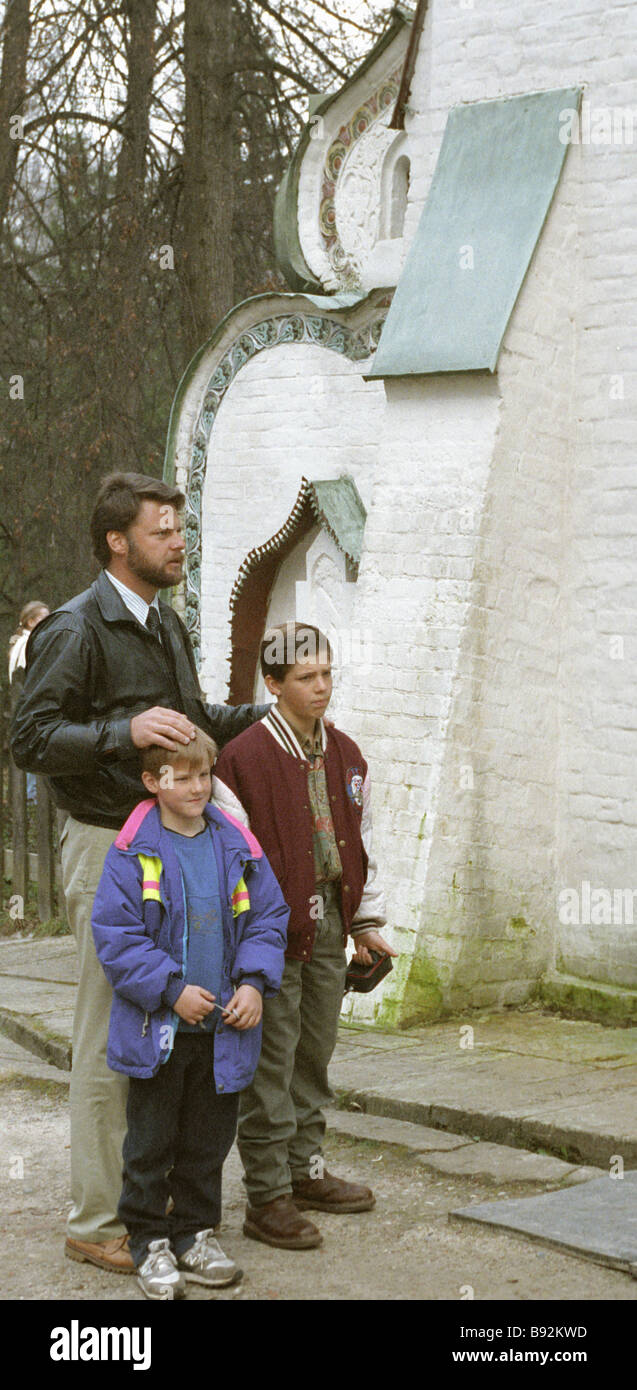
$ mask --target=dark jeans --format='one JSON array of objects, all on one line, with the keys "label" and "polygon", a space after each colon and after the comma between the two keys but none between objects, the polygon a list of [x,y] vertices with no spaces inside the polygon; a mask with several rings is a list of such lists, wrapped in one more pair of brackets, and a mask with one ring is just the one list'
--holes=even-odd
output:
[{"label": "dark jeans", "polygon": [[[124,1175],[118,1216],[129,1232],[131,1254],[136,1266],[143,1262],[149,1242],[168,1237],[177,1258],[186,1253],[199,1230],[216,1227],[221,1217],[221,1168],[235,1137],[239,1094],[216,1094],[213,1072],[214,1034],[198,1036],[177,1032],[172,1054],[152,1079],[130,1079],[127,1113],[128,1130],[123,1147]],[[174,1200],[174,1211],[167,1217],[166,1207],[169,1194]]]}]

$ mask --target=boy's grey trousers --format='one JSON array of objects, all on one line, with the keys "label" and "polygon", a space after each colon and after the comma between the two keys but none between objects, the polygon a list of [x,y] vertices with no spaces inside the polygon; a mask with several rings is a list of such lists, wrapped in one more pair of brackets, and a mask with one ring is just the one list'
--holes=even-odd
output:
[{"label": "boy's grey trousers", "polygon": [[292,1191],[292,1181],[321,1175],[321,1148],[326,1126],[322,1110],[331,1098],[326,1071],[336,1043],[338,1021],[343,1000],[346,963],[343,941],[343,926],[338,900],[337,885],[323,885],[317,890],[324,904],[323,917],[318,920],[312,961],[286,960],[280,994],[263,1001],[263,1048],[255,1077],[240,1099],[238,1140],[250,1206],[257,1207]]}]

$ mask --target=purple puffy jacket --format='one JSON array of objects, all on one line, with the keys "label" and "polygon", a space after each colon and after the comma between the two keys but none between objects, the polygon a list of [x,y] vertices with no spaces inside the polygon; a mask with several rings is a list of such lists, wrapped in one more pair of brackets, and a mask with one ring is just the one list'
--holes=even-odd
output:
[{"label": "purple puffy jacket", "polygon": [[[182,874],[170,840],[163,828],[155,799],[142,801],[131,814],[107,854],[93,909],[92,924],[97,954],[114,992],[106,1058],[110,1068],[138,1078],[151,1077],[170,1054],[178,1019],[171,1006],[183,988],[187,937]],[[266,997],[279,991],[283,971],[289,911],[273,872],[254,835],[210,803],[204,812],[217,862],[224,942],[221,1005],[227,1002],[241,982],[256,985]],[[220,1016],[215,1029],[214,1076],[217,1092],[237,1092],[250,1084],[259,1059],[262,1025],[242,1032],[224,1024]]]}]

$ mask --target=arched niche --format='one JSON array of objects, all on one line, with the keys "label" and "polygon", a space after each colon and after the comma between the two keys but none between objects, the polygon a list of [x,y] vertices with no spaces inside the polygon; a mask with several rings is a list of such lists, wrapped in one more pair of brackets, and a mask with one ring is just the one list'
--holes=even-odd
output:
[{"label": "arched niche", "polygon": [[335,480],[311,482],[304,478],[294,506],[282,529],[248,554],[240,568],[230,599],[232,645],[229,702],[240,703],[264,697],[258,665],[259,644],[268,625],[297,618],[326,628],[329,634],[349,623],[352,591],[358,572],[366,513],[353,479],[345,476]]},{"label": "arched niche", "polygon": [[410,161],[407,151],[407,138],[404,131],[400,131],[396,136],[385,155],[382,168],[380,197],[381,209],[379,235],[379,240],[396,240],[402,238],[408,199],[410,170]]}]

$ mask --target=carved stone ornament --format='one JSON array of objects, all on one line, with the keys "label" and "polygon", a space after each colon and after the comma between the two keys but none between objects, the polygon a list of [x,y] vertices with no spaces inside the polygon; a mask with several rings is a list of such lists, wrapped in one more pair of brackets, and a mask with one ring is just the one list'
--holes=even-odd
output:
[{"label": "carved stone ornament", "polygon": [[359,288],[361,266],[378,239],[381,210],[381,176],[384,157],[397,132],[388,129],[397,96],[401,70],[400,65],[341,128],[329,148],[325,162],[319,216],[321,236],[331,265],[341,286],[350,289]]}]

